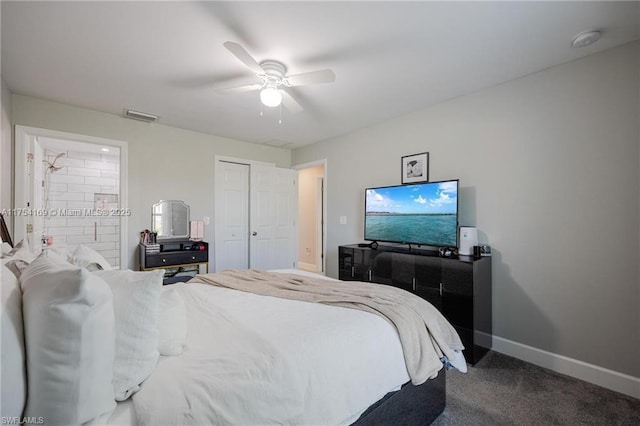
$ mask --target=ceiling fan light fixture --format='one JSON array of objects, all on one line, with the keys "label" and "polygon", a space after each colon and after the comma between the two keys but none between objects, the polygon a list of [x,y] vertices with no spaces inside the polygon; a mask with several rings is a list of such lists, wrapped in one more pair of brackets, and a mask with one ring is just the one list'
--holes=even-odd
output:
[{"label": "ceiling fan light fixture", "polygon": [[286,66],[281,62],[273,60],[265,60],[258,62],[239,44],[231,41],[223,42],[224,47],[232,53],[237,59],[254,72],[260,83],[248,84],[226,89],[227,92],[242,92],[256,90],[260,90],[260,115],[262,115],[262,106],[273,107],[282,106],[291,113],[297,113],[304,110],[289,91],[282,89],[293,87],[325,83],[331,83],[335,81],[335,73],[329,69],[324,69],[296,74],[288,75]]},{"label": "ceiling fan light fixture", "polygon": [[279,89],[275,86],[269,85],[261,90],[260,97],[262,104],[268,107],[276,107],[280,105],[282,101],[282,95]]}]

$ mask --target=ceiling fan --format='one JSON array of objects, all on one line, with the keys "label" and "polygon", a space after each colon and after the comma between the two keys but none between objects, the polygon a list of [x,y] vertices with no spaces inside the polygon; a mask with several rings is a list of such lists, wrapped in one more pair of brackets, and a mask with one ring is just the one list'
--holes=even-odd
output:
[{"label": "ceiling fan", "polygon": [[259,80],[257,83],[221,89],[225,92],[230,93],[260,90],[260,99],[263,105],[270,107],[275,107],[283,104],[287,110],[293,113],[302,111],[303,107],[287,92],[285,88],[332,82],[335,81],[335,73],[331,70],[327,69],[292,75],[287,75],[287,67],[280,62],[273,60],[266,60],[259,63],[238,43],[227,41],[223,45],[239,60],[255,73]]}]

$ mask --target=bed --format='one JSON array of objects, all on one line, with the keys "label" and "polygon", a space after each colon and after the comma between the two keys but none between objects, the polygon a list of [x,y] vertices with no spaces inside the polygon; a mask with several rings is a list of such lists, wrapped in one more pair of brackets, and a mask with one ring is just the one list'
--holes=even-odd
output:
[{"label": "bed", "polygon": [[[128,425],[187,424],[430,424],[445,407],[445,370],[454,366],[465,372],[460,344],[453,344],[437,355],[440,364],[436,370],[428,361],[416,368],[407,367],[407,351],[390,319],[361,310],[258,294],[215,285],[197,277],[191,282],[162,286],[162,273],[110,270],[100,257],[86,249],[64,254],[50,250],[35,257],[30,248],[4,249],[2,263],[2,417],[54,424],[103,424]],[[293,269],[259,273],[279,279],[322,280],[322,285],[355,286]],[[55,324],[58,319],[42,312],[47,310],[65,314],[65,328]],[[63,313],[78,304],[84,309]],[[70,291],[69,281],[81,282]],[[433,345],[417,345],[420,352]],[[203,277],[215,279],[221,274],[208,274]],[[70,345],[60,346],[60,341],[71,341]]]}]

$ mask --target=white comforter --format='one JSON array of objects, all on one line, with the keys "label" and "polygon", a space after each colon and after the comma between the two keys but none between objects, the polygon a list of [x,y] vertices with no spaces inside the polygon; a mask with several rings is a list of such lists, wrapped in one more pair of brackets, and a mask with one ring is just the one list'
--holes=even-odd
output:
[{"label": "white comforter", "polygon": [[163,357],[151,377],[144,382],[140,391],[133,396],[137,421],[140,425],[185,424],[217,424],[249,425],[264,424],[347,424],[355,420],[371,404],[409,380],[397,331],[387,321],[368,312],[258,295],[200,284],[176,284],[187,305],[189,330],[183,355],[175,357]]}]

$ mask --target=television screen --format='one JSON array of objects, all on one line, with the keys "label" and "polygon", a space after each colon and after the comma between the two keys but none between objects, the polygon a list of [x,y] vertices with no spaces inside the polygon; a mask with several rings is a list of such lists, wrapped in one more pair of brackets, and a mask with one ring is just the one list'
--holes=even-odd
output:
[{"label": "television screen", "polygon": [[365,227],[364,236],[365,240],[381,242],[391,242],[442,247],[457,247],[458,203],[459,180],[432,182],[371,188],[366,189],[365,212]]}]

